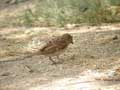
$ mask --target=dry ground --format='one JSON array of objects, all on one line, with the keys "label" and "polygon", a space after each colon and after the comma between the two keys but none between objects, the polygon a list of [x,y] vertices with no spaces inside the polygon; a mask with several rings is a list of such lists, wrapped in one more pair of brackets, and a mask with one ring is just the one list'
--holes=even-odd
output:
[{"label": "dry ground", "polygon": [[[104,71],[109,69],[113,69],[120,66],[120,24],[115,25],[93,26],[84,26],[69,28],[53,28],[55,27],[47,28],[4,28],[0,30],[0,84],[0,90],[120,90],[119,86],[120,82],[107,85],[106,86],[104,82],[102,85],[99,85],[99,82],[88,82],[92,80],[92,77],[89,76],[85,77],[81,73],[88,69],[95,70]],[[51,65],[51,63],[48,59],[48,58],[44,56],[36,55],[30,58],[26,58],[22,60],[23,55],[29,53],[27,52],[33,50],[30,48],[35,46],[33,45],[38,45],[38,38],[41,42],[43,40],[47,40],[47,38],[55,35],[59,35],[65,33],[71,33],[72,34],[74,38],[74,44],[69,46],[65,53],[62,54],[61,57],[63,59],[63,63],[61,64],[55,65]],[[34,40],[37,40],[34,44],[33,43]],[[80,80],[82,76],[84,80]],[[83,82],[86,81],[85,79],[87,79],[87,83]],[[19,58],[20,59],[15,60],[15,58]],[[57,61],[55,58],[54,59]]]}]

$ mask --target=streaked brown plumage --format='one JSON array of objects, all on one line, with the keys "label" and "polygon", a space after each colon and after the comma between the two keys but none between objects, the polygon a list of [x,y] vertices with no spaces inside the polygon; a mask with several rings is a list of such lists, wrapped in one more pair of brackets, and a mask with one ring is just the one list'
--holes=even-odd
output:
[{"label": "streaked brown plumage", "polygon": [[63,34],[62,36],[58,36],[50,40],[39,50],[38,50],[37,54],[40,55],[44,55],[49,57],[49,60],[51,60],[53,64],[57,64],[56,63],[52,58],[52,56],[57,56],[58,59],[59,57],[59,55],[64,52],[64,51],[68,46],[70,43],[73,43],[73,37],[69,34],[65,33],[67,34]]},{"label": "streaked brown plumage", "polygon": [[[59,55],[64,52],[71,42],[72,44],[73,42],[73,37],[69,34],[65,33],[67,34],[64,34],[60,36],[54,37],[53,39],[47,40],[49,41],[45,43],[47,44],[43,45],[44,46],[40,48],[40,49],[33,53],[31,53],[28,55],[22,58],[23,61],[25,58],[28,58],[33,56],[36,55],[43,55],[48,56],[50,61],[52,61],[53,65],[54,64],[58,63],[56,62],[51,58],[54,56],[56,56],[59,60]],[[19,58],[18,58],[14,60],[10,60],[12,61],[16,61],[18,59],[19,61]]]}]

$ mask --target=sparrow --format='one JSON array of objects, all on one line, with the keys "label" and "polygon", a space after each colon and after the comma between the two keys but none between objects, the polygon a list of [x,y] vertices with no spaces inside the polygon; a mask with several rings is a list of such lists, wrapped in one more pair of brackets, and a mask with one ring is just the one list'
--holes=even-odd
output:
[{"label": "sparrow", "polygon": [[56,56],[58,60],[59,58],[60,60],[59,55],[62,54],[71,43],[73,44],[73,38],[70,34],[66,33],[60,36],[55,37],[47,42],[43,47],[39,49],[36,53],[40,55],[44,55],[49,57],[49,60],[53,63],[51,64],[55,64],[58,62],[56,62],[51,58],[54,56]]},{"label": "sparrow", "polygon": [[35,55],[43,55],[49,57],[49,60],[53,63],[51,64],[56,64],[59,62],[55,62],[52,58],[54,56],[56,56],[58,60],[59,58],[60,60],[59,55],[63,53],[72,42],[73,45],[73,38],[70,34],[66,33],[60,36],[57,36],[51,39],[50,39],[47,41],[46,42],[42,47],[38,48],[38,50],[34,52],[28,54],[22,57],[23,58],[20,57],[19,59],[19,57],[14,60],[12,59],[13,60],[0,61],[2,64],[2,62],[17,61],[21,58],[21,61],[22,60],[26,59],[24,58],[29,58]]}]

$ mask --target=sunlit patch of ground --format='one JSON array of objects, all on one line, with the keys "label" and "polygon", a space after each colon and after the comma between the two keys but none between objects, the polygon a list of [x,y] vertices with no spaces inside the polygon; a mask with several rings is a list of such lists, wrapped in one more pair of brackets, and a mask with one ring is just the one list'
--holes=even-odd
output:
[{"label": "sunlit patch of ground", "polygon": [[[120,81],[113,81],[115,80],[111,81],[102,81],[104,80],[99,81],[95,79],[96,77],[100,78],[102,75],[105,76],[104,74],[106,73],[95,72],[88,70],[89,71],[84,71],[84,72],[77,76],[75,76],[72,78],[73,77],[69,78],[65,78],[51,82],[47,84],[43,85],[39,85],[35,87],[30,87],[29,90],[116,90],[120,88],[116,88],[116,85],[120,85]],[[109,88],[113,87],[112,88],[112,89]]]},{"label": "sunlit patch of ground", "polygon": [[[80,90],[90,90],[89,85],[89,83],[70,85],[70,87],[68,83],[72,83],[81,81],[84,76],[79,77],[79,75],[87,69],[95,70],[104,71],[108,69],[112,69],[120,66],[120,26],[118,25],[107,25],[105,26],[86,26],[67,28],[53,28],[55,27],[47,28],[22,28],[14,29],[16,28],[11,29],[5,28],[0,30],[0,84],[0,90],[39,90],[41,88],[45,88],[42,90],[54,90],[53,87],[57,87],[56,88],[55,90],[68,90],[68,88],[72,90],[76,90],[75,87],[79,90],[81,89],[79,88],[86,88]],[[37,49],[40,44],[40,42],[48,40],[48,38],[54,36],[59,35],[65,33],[69,33],[73,36],[74,40],[74,44],[69,46],[67,50],[59,57],[64,60],[62,64],[55,65],[51,65],[51,63],[46,56],[36,55],[30,58],[26,58],[23,60],[21,59],[23,55],[28,53],[28,51],[34,51],[37,46]],[[116,84],[111,86],[105,87],[99,87],[103,89],[94,89],[97,90],[119,90],[119,85]],[[15,57],[19,57],[19,59],[15,61],[10,61],[16,59],[15,58]],[[55,61],[58,61],[55,57],[54,58]],[[49,89],[45,86],[48,85]],[[4,61],[8,61],[10,62],[2,62]],[[113,89],[114,86],[117,89]],[[91,77],[90,80],[92,79]],[[92,88],[94,87],[93,85]]]}]

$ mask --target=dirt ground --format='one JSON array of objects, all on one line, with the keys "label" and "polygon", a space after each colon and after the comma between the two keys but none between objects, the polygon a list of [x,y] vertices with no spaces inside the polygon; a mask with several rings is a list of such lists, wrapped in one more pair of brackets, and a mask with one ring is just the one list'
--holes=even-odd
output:
[{"label": "dirt ground", "polygon": [[[53,28],[55,27],[47,28],[1,28],[0,31],[0,85],[0,90],[120,90],[120,82],[118,81],[106,81],[108,82],[102,81],[95,81],[93,77],[88,74],[81,74],[84,72],[88,70],[93,70],[101,72],[111,69],[111,70],[115,68],[120,67],[120,24],[116,24],[112,25],[92,26],[86,26],[59,28]],[[24,60],[21,58],[29,52],[27,51],[31,52],[35,50],[34,46],[35,47],[39,46],[39,42],[46,40],[50,37],[63,34],[64,33],[69,33],[73,36],[74,40],[74,44],[69,46],[67,50],[60,56],[63,60],[63,64],[52,65],[51,63],[46,56],[36,55],[30,58],[25,58]],[[58,61],[55,57],[54,60]]]}]

